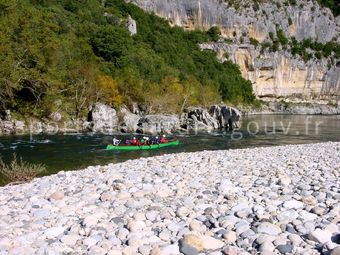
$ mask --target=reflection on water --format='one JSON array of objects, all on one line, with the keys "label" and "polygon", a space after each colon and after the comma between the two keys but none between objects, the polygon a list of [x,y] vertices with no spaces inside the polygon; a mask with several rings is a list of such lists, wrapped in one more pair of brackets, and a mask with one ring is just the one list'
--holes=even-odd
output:
[{"label": "reflection on water", "polygon": [[240,130],[232,132],[215,132],[208,134],[205,133],[177,134],[181,144],[175,147],[169,147],[157,150],[124,152],[106,151],[104,149],[107,144],[111,142],[112,136],[93,134],[43,135],[35,136],[31,139],[27,136],[0,137],[0,153],[4,160],[8,161],[14,153],[25,160],[35,163],[44,163],[48,168],[50,173],[54,173],[62,170],[78,169],[90,165],[102,164],[116,162],[168,153],[200,151],[203,150],[214,150],[290,144],[312,143],[326,141],[340,141],[340,116],[301,116],[279,115],[260,115],[258,116],[250,116],[243,119]]}]

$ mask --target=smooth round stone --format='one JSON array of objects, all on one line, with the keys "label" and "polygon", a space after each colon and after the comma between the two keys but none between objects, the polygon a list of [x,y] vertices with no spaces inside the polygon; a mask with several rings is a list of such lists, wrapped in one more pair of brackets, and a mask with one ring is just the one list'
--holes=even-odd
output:
[{"label": "smooth round stone", "polygon": [[303,240],[299,235],[295,234],[290,234],[289,236],[288,234],[288,239],[292,242],[294,246],[299,246],[303,241]]},{"label": "smooth round stone", "polygon": [[161,255],[162,253],[159,247],[157,246],[156,246],[153,248],[152,249],[150,253],[150,255]]},{"label": "smooth round stone", "polygon": [[340,255],[340,245],[339,247],[335,247],[335,248],[331,250],[330,255]]},{"label": "smooth round stone", "polygon": [[229,245],[223,249],[224,254],[229,255],[237,255],[241,254],[241,249],[239,247],[233,246],[229,246]]},{"label": "smooth round stone", "polygon": [[139,253],[141,253],[143,255],[149,255],[151,252],[152,248],[150,246],[144,245],[142,247],[141,245],[138,249]]},{"label": "smooth round stone", "polygon": [[174,244],[165,246],[161,248],[162,254],[163,255],[173,255],[180,254],[179,247],[178,243],[176,243]]},{"label": "smooth round stone", "polygon": [[185,235],[180,241],[180,250],[182,253],[189,254],[187,253],[191,254],[192,252],[198,254],[199,251],[203,251],[204,250],[204,246],[203,241],[201,237],[193,234],[187,234],[189,235]]},{"label": "smooth round stone", "polygon": [[243,234],[239,235],[243,238],[249,238],[256,235],[256,233],[252,230],[250,229],[244,232],[241,233]]},{"label": "smooth round stone", "polygon": [[137,253],[137,247],[127,246],[123,248],[122,253],[124,255],[133,255]]},{"label": "smooth round stone", "polygon": [[136,236],[133,236],[129,238],[127,243],[129,244],[127,245],[134,247],[138,247],[142,245],[143,245],[143,240],[140,238]]},{"label": "smooth round stone", "polygon": [[242,219],[247,218],[250,213],[251,215],[251,211],[247,210],[240,210],[242,211],[237,211],[235,214],[236,216]]},{"label": "smooth round stone", "polygon": [[259,244],[263,244],[265,242],[273,242],[276,238],[275,236],[265,235],[259,235],[256,239],[256,243]]},{"label": "smooth round stone", "polygon": [[181,228],[182,230],[184,226],[185,225],[174,222],[170,222],[172,223],[168,224],[167,228],[172,232],[177,232],[181,230]]},{"label": "smooth round stone", "polygon": [[323,208],[321,207],[316,206],[318,207],[314,207],[312,210],[313,213],[320,216],[325,215],[323,214],[327,211]]},{"label": "smooth round stone", "polygon": [[50,211],[46,209],[32,209],[32,216],[36,218],[48,218],[50,215]]},{"label": "smooth round stone", "polygon": [[262,222],[257,228],[257,232],[260,233],[271,235],[277,235],[281,233],[281,228],[273,224],[266,222]]},{"label": "smooth round stone", "polygon": [[75,245],[77,242],[81,237],[78,235],[64,235],[64,236],[60,238],[62,239],[60,239],[62,243],[64,243],[69,246],[75,246]]},{"label": "smooth round stone", "polygon": [[144,214],[142,213],[135,213],[133,217],[136,221],[144,221],[146,218]]},{"label": "smooth round stone", "polygon": [[160,212],[154,211],[149,211],[145,213],[145,215],[146,219],[147,219],[153,222],[154,221],[156,220],[159,213]]},{"label": "smooth round stone", "polygon": [[118,231],[117,237],[121,240],[127,239],[126,238],[129,233],[129,230],[128,230],[125,228],[120,228]]},{"label": "smooth round stone", "polygon": [[111,201],[113,197],[114,196],[110,193],[112,192],[103,192],[100,197],[100,200],[104,202],[105,201]]},{"label": "smooth round stone", "polygon": [[292,247],[294,246],[289,244],[285,244],[283,245],[279,245],[275,248],[282,254],[285,254],[292,253],[294,247]]},{"label": "smooth round stone", "polygon": [[141,221],[130,220],[127,225],[128,229],[133,232],[135,232],[143,230],[146,226],[145,222]]},{"label": "smooth round stone", "polygon": [[91,255],[106,255],[107,251],[101,247],[95,246],[93,246],[89,249],[88,254]]},{"label": "smooth round stone", "polygon": [[265,241],[267,242],[262,243],[259,248],[259,251],[263,252],[264,251],[270,251],[270,252],[274,251],[275,247],[274,246],[271,242]]},{"label": "smooth round stone", "polygon": [[51,199],[56,200],[62,200],[64,197],[64,192],[60,191],[55,191],[57,192],[52,193],[50,197]]},{"label": "smooth round stone", "polygon": [[201,223],[197,220],[192,220],[189,225],[189,229],[192,231],[200,232],[201,230]]},{"label": "smooth round stone", "polygon": [[128,192],[122,192],[120,193],[116,196],[118,200],[127,200],[131,198],[131,194]]},{"label": "smooth round stone", "polygon": [[96,245],[98,242],[98,240],[92,237],[89,237],[83,240],[83,244],[88,247],[90,247]]},{"label": "smooth round stone", "polygon": [[223,234],[223,237],[227,243],[232,243],[236,242],[237,238],[237,234],[233,231],[227,231],[227,232]]},{"label": "smooth round stone", "polygon": [[64,227],[54,227],[50,228],[44,231],[44,233],[47,239],[53,239],[59,236],[64,233],[65,229]]},{"label": "smooth round stone", "polygon": [[164,241],[169,241],[171,239],[172,235],[172,233],[168,230],[167,229],[163,230],[161,233],[160,231],[159,238],[162,239]]},{"label": "smooth round stone", "polygon": [[310,195],[305,197],[302,199],[302,200],[305,205],[310,206],[314,206],[317,202],[317,200],[314,196]]},{"label": "smooth round stone", "polygon": [[181,207],[176,210],[176,214],[178,217],[183,219],[186,218],[186,217],[189,213],[190,211],[185,207]]},{"label": "smooth round stone", "polygon": [[239,235],[243,233],[244,232],[248,231],[250,228],[250,226],[245,224],[244,225],[240,225],[240,226],[236,228],[236,234]]}]

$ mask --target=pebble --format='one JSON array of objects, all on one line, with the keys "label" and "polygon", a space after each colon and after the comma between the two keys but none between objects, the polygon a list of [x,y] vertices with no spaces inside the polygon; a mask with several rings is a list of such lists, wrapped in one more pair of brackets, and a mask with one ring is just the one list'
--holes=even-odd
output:
[{"label": "pebble", "polygon": [[60,238],[61,242],[69,246],[73,246],[72,247],[76,245],[77,241],[81,238],[79,235],[64,235],[64,236]]},{"label": "pebble", "polygon": [[45,176],[26,184],[0,187],[0,254],[65,254],[152,255],[203,254],[218,255],[222,254],[237,255],[259,254],[263,255],[280,254],[313,255],[322,253],[333,255],[339,255],[339,228],[340,214],[339,199],[340,143],[319,143],[321,144],[294,145],[222,151],[212,151],[172,154],[141,159],[115,164],[110,164],[104,167],[93,166],[81,171],[64,172],[59,175]]},{"label": "pebble", "polygon": [[335,247],[335,248],[331,250],[330,255],[340,255],[340,245],[339,247]]},{"label": "pebble", "polygon": [[292,253],[294,247],[292,247],[294,246],[289,244],[285,244],[283,245],[279,245],[275,248],[282,254],[285,254]]},{"label": "pebble", "polygon": [[60,191],[55,191],[57,192],[52,193],[50,197],[51,199],[58,200],[62,200],[64,197],[64,192]]},{"label": "pebble", "polygon": [[323,244],[327,242],[331,241],[332,235],[330,232],[322,230],[318,228],[319,229],[317,229],[309,234],[308,238],[313,241],[317,242],[321,244]]},{"label": "pebble", "polygon": [[298,209],[303,208],[304,205],[303,204],[301,201],[291,200],[289,201],[284,202],[283,207],[287,209]]},{"label": "pebble", "polygon": [[[184,245],[185,249],[192,250],[191,248],[194,248],[197,252],[205,250],[204,249],[204,245],[202,240],[200,236],[193,234],[188,234],[184,236],[180,241],[182,248]],[[182,250],[181,248],[181,252],[183,252]]]},{"label": "pebble", "polygon": [[201,230],[201,223],[197,220],[192,220],[189,225],[189,229],[192,231],[200,232]]},{"label": "pebble", "polygon": [[214,250],[222,248],[225,244],[224,242],[215,238],[205,235],[201,237],[202,241],[202,242],[204,249],[209,250]]},{"label": "pebble", "polygon": [[260,233],[271,235],[277,235],[281,233],[281,231],[280,227],[277,226],[268,222],[262,222],[257,228],[257,232]]},{"label": "pebble", "polygon": [[271,252],[274,251],[275,247],[274,246],[271,242],[267,242],[267,241],[265,242],[260,245],[259,251],[262,252],[267,251]]},{"label": "pebble", "polygon": [[223,237],[227,243],[232,243],[236,242],[237,238],[237,236],[235,232],[233,231],[227,231],[227,232],[223,234]]},{"label": "pebble", "polygon": [[64,233],[65,229],[64,227],[53,227],[51,228],[50,228],[44,231],[44,235],[45,235],[47,239],[52,239],[57,237]]}]

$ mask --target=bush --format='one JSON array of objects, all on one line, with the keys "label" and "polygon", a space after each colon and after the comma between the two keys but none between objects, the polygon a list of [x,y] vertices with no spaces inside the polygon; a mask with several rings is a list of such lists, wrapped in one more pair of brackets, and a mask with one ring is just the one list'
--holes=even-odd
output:
[{"label": "bush", "polygon": [[293,22],[290,16],[288,19],[288,23],[290,27],[293,23]]},{"label": "bush", "polygon": [[214,26],[215,27],[211,27],[207,32],[207,34],[210,40],[216,42],[219,40],[221,33],[220,29],[218,27]]},{"label": "bush", "polygon": [[23,161],[22,158],[18,159],[17,158],[15,153],[12,160],[9,164],[4,163],[4,162],[1,157],[0,160],[0,175],[3,176],[3,181],[4,179],[5,184],[17,184],[31,181],[33,179],[44,172],[46,169],[44,165],[40,164],[33,164]]},{"label": "bush", "polygon": [[286,45],[288,44],[288,40],[285,35],[282,29],[279,29],[277,32],[277,36],[278,40],[281,45]]},{"label": "bush", "polygon": [[259,44],[259,41],[256,39],[251,37],[249,40],[250,40],[250,44],[255,46],[256,48]]}]

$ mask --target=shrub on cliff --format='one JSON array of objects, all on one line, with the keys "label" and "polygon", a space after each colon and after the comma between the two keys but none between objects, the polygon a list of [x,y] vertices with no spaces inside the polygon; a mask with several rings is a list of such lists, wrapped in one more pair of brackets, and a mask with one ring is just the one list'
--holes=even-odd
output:
[{"label": "shrub on cliff", "polygon": [[46,170],[45,166],[41,164],[33,164],[23,161],[22,158],[18,159],[17,158],[15,154],[14,154],[11,162],[7,164],[0,158],[0,176],[1,176],[4,183],[2,184],[17,184],[31,181],[33,179]]}]

